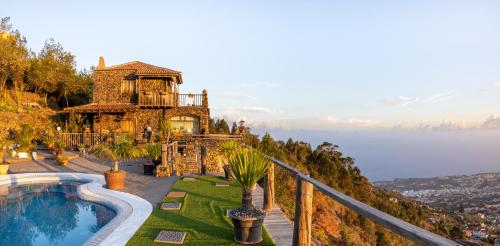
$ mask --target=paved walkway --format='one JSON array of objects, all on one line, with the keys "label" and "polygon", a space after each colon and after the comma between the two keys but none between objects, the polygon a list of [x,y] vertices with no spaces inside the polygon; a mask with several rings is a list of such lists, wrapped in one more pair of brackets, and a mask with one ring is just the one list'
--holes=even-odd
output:
[{"label": "paved walkway", "polygon": [[[159,178],[152,176],[147,176],[143,174],[143,161],[131,161],[121,163],[120,169],[127,171],[125,188],[121,191],[133,194],[148,200],[155,207],[169,191],[178,178],[179,177],[165,177]],[[10,164],[10,173],[52,172],[77,172],[84,173],[101,174],[110,169],[111,165],[107,163],[97,160],[78,157],[69,161],[66,167],[56,164],[54,160],[47,160],[27,161]]]},{"label": "paved walkway", "polygon": [[[289,221],[288,219],[276,204],[275,204],[272,211],[268,212],[266,217],[264,221],[264,225],[277,246],[288,246],[292,245],[293,239],[293,231],[294,227],[293,222]],[[253,191],[252,195],[252,199],[254,206],[258,208],[262,208],[264,199],[264,192],[261,187],[257,186],[256,190]]]}]

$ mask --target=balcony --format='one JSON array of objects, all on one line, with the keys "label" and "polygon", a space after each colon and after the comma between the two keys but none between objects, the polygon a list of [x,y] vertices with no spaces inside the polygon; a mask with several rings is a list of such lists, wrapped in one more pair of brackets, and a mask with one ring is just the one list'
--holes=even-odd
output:
[{"label": "balcony", "polygon": [[138,98],[138,105],[142,107],[159,108],[171,108],[175,107],[196,106],[204,106],[208,107],[207,97],[207,93],[199,94],[191,94],[193,93],[184,94],[164,92],[144,91],[140,91]]}]

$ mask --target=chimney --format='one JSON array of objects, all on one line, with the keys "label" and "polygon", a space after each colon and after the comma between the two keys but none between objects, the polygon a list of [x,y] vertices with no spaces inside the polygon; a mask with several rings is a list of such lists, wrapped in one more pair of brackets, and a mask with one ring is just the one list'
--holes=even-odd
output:
[{"label": "chimney", "polygon": [[105,67],[105,61],[103,56],[101,56],[100,55],[98,64],[97,69],[104,69]]}]

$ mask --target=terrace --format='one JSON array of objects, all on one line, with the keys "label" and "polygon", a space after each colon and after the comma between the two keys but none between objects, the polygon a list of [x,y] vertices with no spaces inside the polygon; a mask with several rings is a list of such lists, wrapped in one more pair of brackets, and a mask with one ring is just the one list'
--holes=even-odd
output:
[{"label": "terrace", "polygon": [[[226,182],[219,176],[194,176],[194,181],[176,176],[162,178],[143,175],[142,167],[143,160],[123,162],[122,167],[128,174],[125,187],[122,191],[136,195],[150,202],[154,207],[153,212],[131,239],[127,245],[162,245],[154,241],[157,234],[163,230],[186,232],[184,245],[234,245],[231,220],[226,216],[226,210],[236,207],[241,200],[241,191],[236,183],[230,182],[228,187],[217,187],[215,183]],[[331,188],[278,160],[270,159],[273,163],[269,168],[267,176],[254,193],[254,205],[269,212],[264,224],[263,241],[258,245],[311,245],[313,192],[320,192],[335,201],[378,224],[418,244],[427,245],[460,245],[460,244],[442,237],[389,215],[364,204]],[[9,172],[13,174],[20,173],[61,172],[101,174],[110,168],[108,163],[94,159],[90,156],[72,158],[66,166],[57,165],[53,160],[48,160],[27,161],[11,164]],[[281,171],[288,172],[296,177],[295,223],[288,221],[276,203],[274,192],[274,177],[278,167]],[[163,202],[182,202],[181,210],[177,211],[165,211],[160,208]],[[165,195],[173,191],[186,192],[185,198],[171,198]]]}]

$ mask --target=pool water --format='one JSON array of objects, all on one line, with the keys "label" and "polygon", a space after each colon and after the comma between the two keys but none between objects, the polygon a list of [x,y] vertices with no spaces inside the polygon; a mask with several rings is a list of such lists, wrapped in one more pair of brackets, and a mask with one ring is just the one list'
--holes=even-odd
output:
[{"label": "pool water", "polygon": [[0,246],[15,245],[32,246],[45,245],[81,245],[100,229],[113,219],[116,213],[111,209],[99,204],[82,200],[77,197],[76,188],[79,183],[71,182],[65,182],[63,183],[33,184],[10,187],[0,187]]}]

